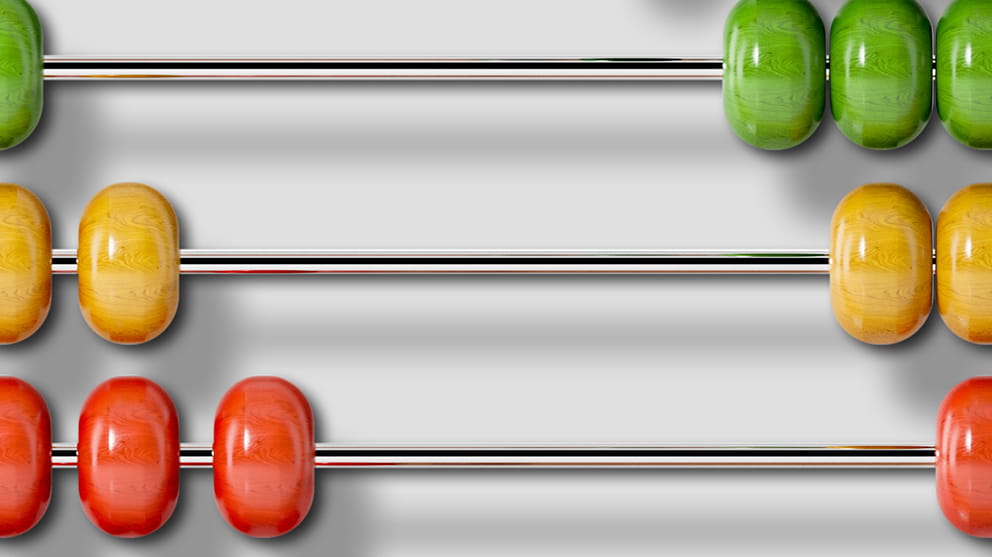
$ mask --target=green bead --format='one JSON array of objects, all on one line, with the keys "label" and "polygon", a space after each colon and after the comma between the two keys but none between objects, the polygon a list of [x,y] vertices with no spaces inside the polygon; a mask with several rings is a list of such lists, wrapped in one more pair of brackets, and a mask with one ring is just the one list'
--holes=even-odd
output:
[{"label": "green bead", "polygon": [[38,18],[30,6],[23,0],[0,0],[0,149],[6,149],[17,145],[33,132],[40,118],[42,107],[43,65],[42,34]]},{"label": "green bead", "polygon": [[807,0],[740,0],[732,10],[725,25],[723,90],[725,114],[732,129],[741,139],[758,148],[772,150],[788,149],[802,143],[816,130],[823,116],[825,100],[825,32],[823,22],[813,6]]},{"label": "green bead", "polygon": [[914,0],[850,0],[841,8],[832,25],[830,35],[830,54],[831,108],[838,127],[854,143],[872,149],[890,149],[902,146],[916,138],[926,125],[932,111],[932,28],[926,14]]},{"label": "green bead", "polygon": [[992,149],[992,4],[986,0],[957,0],[948,7],[937,26],[937,79],[936,84],[938,113],[945,128],[951,136],[967,146],[982,149]]}]

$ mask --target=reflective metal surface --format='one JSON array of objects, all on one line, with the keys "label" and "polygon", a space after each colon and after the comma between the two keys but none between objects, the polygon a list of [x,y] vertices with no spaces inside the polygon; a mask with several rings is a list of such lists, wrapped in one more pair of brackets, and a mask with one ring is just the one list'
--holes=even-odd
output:
[{"label": "reflective metal surface", "polygon": [[[547,251],[535,250],[487,250],[483,251],[447,250],[424,251],[415,250],[181,250],[181,273],[186,274],[304,274],[313,273],[336,274],[679,274],[826,274],[829,269],[828,252],[820,250],[763,251],[757,250],[676,250],[660,251],[626,250],[606,251],[572,250]],[[53,250],[53,274],[77,273],[75,249]]]},{"label": "reflective metal surface", "polygon": [[[318,467],[337,468],[606,468],[932,468],[936,459],[933,446],[915,445],[805,446],[628,445],[380,445],[373,444],[353,445],[318,444],[315,449],[314,465]],[[184,444],[181,448],[180,462],[182,467],[208,467],[212,465],[211,445]],[[56,444],[53,448],[53,465],[59,467],[74,467],[77,463],[75,444]]]}]

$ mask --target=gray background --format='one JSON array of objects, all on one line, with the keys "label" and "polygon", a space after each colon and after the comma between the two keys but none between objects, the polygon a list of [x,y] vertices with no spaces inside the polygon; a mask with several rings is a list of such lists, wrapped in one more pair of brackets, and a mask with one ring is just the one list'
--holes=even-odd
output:
[{"label": "gray background", "polygon": [[[520,84],[351,84],[59,83],[47,87],[45,120],[27,144],[0,156],[0,177],[32,188],[49,206],[56,247],[74,247],[79,214],[97,189],[117,181],[143,181],[161,190],[178,209],[185,248],[824,248],[832,209],[847,191],[867,181],[895,181],[915,190],[934,212],[960,186],[992,178],[988,155],[958,146],[934,120],[919,141],[895,152],[867,152],[847,142],[828,119],[809,143],[786,153],[759,152],[737,141],[723,121],[719,84]],[[0,372],[24,377],[39,388],[52,407],[56,441],[74,441],[78,409],[93,386],[117,374],[139,374],[160,382],[180,409],[183,440],[209,442],[215,405],[227,387],[246,375],[278,374],[300,385],[316,410],[318,440],[343,442],[750,442],[931,443],[936,410],[946,390],[967,377],[988,372],[987,350],[956,340],[935,315],[914,339],[892,348],[868,347],[849,338],[833,323],[825,277],[529,277],[232,277],[184,278],[179,318],[161,339],[141,347],[111,346],[88,331],[77,310],[75,278],[56,278],[53,312],[39,335],[0,352]],[[987,554],[989,545],[957,533],[940,515],[930,472],[724,472],[366,471],[320,472],[314,511],[301,528],[280,540],[255,541],[228,529],[214,507],[209,471],[184,471],[179,508],[165,529],[143,540],[114,540],[91,527],[78,506],[74,471],[57,471],[52,508],[33,533],[1,544],[5,555],[240,552],[249,555],[588,555],[866,553]],[[624,55],[719,54],[728,0],[518,0],[212,1],[36,0],[51,54],[305,54]],[[818,0],[817,6],[828,23],[841,2]],[[930,0],[925,7],[935,21],[948,2]]]}]

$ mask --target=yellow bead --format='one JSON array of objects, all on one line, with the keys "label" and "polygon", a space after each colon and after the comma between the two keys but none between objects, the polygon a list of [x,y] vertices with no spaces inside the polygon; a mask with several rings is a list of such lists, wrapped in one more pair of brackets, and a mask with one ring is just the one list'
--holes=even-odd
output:
[{"label": "yellow bead", "polygon": [[939,311],[947,327],[962,339],[975,343],[992,344],[992,184],[976,184],[964,188],[953,195],[946,203],[938,216],[937,225],[937,298]]},{"label": "yellow bead", "polygon": [[932,223],[926,208],[912,192],[896,184],[867,184],[848,194],[836,208],[831,226],[830,287],[832,307],[837,321],[853,337],[870,344],[890,344],[902,341],[914,334],[923,325],[932,307]]},{"label": "yellow bead", "polygon": [[42,325],[48,314],[51,302],[51,262],[52,256],[50,222],[47,211],[39,199],[27,189],[14,184],[0,183],[0,344],[16,343],[30,336]]},{"label": "yellow bead", "polygon": [[78,267],[79,300],[84,319],[97,334],[109,341],[124,344],[142,343],[155,338],[167,328],[176,313],[179,295],[179,248],[177,219],[169,202],[157,191],[143,184],[123,183],[110,186],[94,196],[84,211],[79,228]]}]

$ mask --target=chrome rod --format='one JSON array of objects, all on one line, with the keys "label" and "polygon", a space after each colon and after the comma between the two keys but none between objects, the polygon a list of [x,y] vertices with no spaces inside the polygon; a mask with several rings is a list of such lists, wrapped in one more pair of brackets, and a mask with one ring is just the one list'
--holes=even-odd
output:
[{"label": "chrome rod", "polygon": [[[640,445],[388,445],[366,444],[355,445],[319,444],[315,446],[314,463],[316,467],[337,468],[689,468],[934,468],[936,452],[933,446],[919,445],[792,446]],[[212,466],[212,448],[205,444],[183,444],[180,450],[180,466],[188,468]],[[76,446],[72,444],[57,444],[53,446],[52,461],[55,467],[78,467]]]},{"label": "chrome rod", "polygon": [[43,76],[47,80],[96,80],[100,79],[141,80],[167,79],[174,80],[374,80],[386,79],[429,80],[721,80],[723,71],[722,59],[717,57],[627,58],[532,57],[510,58],[454,57],[236,57],[146,57],[124,56],[102,57],[76,56],[45,56]]},{"label": "chrome rod", "polygon": [[[75,81],[84,80],[285,80],[618,80],[622,81],[649,80],[722,81],[724,71],[722,56],[674,57],[311,57],[307,56],[289,57],[259,56],[249,57],[178,56],[172,57],[150,56],[44,56],[43,77],[47,80]],[[825,61],[825,80],[830,76],[829,55]],[[932,79],[936,78],[936,56],[932,62]]]},{"label": "chrome rod", "polygon": [[[485,251],[443,250],[430,251],[402,250],[182,250],[180,270],[184,274],[680,274],[826,274],[829,270],[829,257],[827,251],[807,250],[769,251],[753,250],[642,251],[630,250],[604,251],[574,250],[541,251],[531,250],[489,250]],[[77,274],[76,251],[71,249],[53,250],[53,274]]]}]

